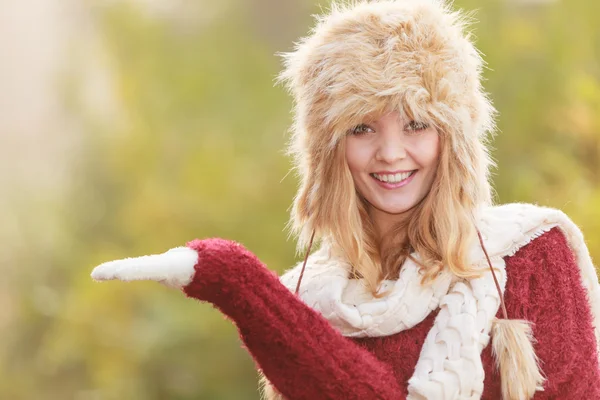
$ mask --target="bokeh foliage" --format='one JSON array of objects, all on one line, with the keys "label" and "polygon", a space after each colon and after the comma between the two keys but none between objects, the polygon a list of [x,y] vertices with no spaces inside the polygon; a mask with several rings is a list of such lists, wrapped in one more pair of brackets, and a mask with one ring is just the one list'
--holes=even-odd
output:
[{"label": "bokeh foliage", "polygon": [[[271,268],[280,271],[295,263],[294,244],[284,229],[296,182],[283,151],[291,104],[283,89],[272,85],[280,65],[273,52],[290,50],[293,40],[306,32],[317,6],[302,6],[303,13],[280,12],[277,24],[285,41],[268,29],[272,21],[252,8],[291,7],[263,1],[250,4],[232,0],[205,14],[201,5],[184,12],[197,13],[198,18],[159,18],[126,1],[94,8],[118,101],[118,115],[114,121],[99,120],[77,102],[77,76],[71,78],[67,98],[87,132],[69,191],[47,222],[57,226],[50,244],[21,249],[16,259],[22,267],[11,275],[16,313],[0,348],[0,397],[14,399],[258,399],[254,362],[241,347],[234,326],[218,312],[154,283],[92,283],[88,273],[101,261],[164,251],[197,237],[218,236],[238,240],[252,250]],[[485,85],[500,112],[493,154],[499,165],[494,177],[499,202],[531,202],[563,209],[583,230],[594,260],[600,260],[600,29],[597,23],[600,3],[589,0],[560,1],[543,4],[504,0],[482,2],[463,0],[456,5],[477,10],[474,33],[488,63]],[[33,243],[45,240],[36,236],[34,219],[26,223]]]}]

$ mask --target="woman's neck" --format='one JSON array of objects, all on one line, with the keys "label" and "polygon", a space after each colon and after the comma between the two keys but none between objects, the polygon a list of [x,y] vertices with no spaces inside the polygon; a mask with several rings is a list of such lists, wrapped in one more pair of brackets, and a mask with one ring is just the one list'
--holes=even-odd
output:
[{"label": "woman's neck", "polygon": [[403,213],[397,214],[393,214],[383,211],[371,206],[369,210],[370,215],[373,222],[374,227],[377,234],[380,242],[384,242],[383,238],[386,238],[393,230],[397,226],[404,221],[409,217],[409,211]]}]

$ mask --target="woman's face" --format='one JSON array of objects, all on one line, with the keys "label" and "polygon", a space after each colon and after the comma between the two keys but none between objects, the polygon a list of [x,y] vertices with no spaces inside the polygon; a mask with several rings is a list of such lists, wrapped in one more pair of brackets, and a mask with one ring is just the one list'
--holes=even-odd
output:
[{"label": "woman's face", "polygon": [[356,188],[372,207],[371,211],[376,221],[386,217],[399,215],[409,210],[419,203],[428,193],[432,185],[437,167],[440,149],[439,135],[436,129],[419,121],[401,120],[397,111],[383,116],[374,122],[359,125],[352,129],[346,139],[346,159]]}]

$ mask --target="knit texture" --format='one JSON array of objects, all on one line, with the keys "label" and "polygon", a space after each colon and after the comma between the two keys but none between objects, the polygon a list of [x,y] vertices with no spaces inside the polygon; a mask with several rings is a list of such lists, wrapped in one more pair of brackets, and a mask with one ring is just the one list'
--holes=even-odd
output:
[{"label": "knit texture", "polygon": [[334,330],[326,319],[303,303],[279,282],[278,276],[269,270],[250,252],[237,243],[221,239],[193,240],[187,245],[199,253],[195,276],[191,283],[183,289],[187,296],[210,302],[236,323],[242,340],[262,371],[282,394],[289,399],[349,399],[399,399],[400,389],[390,366],[377,360],[374,356]]},{"label": "knit texture", "polygon": [[[557,228],[553,228],[518,251],[514,256],[507,258],[507,273],[508,277],[505,293],[505,299],[509,319],[524,319],[533,322],[533,335],[537,342],[533,347],[541,362],[542,371],[547,378],[543,392],[536,392],[534,400],[551,399],[600,399],[600,372],[592,321],[592,316],[575,259],[562,232]],[[493,366],[490,345],[482,353],[486,373],[485,388],[483,399],[496,400],[500,391],[500,383]],[[497,316],[501,317],[500,311]]]},{"label": "knit texture", "polygon": [[[325,319],[298,299],[250,252],[237,243],[221,239],[192,240],[188,246],[198,251],[199,257],[193,281],[183,289],[186,295],[212,303],[235,322],[245,345],[270,382],[288,399],[406,399],[407,381],[413,374],[424,340],[434,321],[435,312],[413,328],[390,336],[349,340],[333,329]],[[534,346],[547,380],[543,392],[537,392],[533,399],[584,399],[600,398],[600,372],[591,315],[577,264],[560,228],[553,228],[520,249],[514,256],[506,257],[507,280],[505,298],[509,318],[521,318],[533,322],[533,333],[537,342]],[[488,345],[481,354],[486,376],[482,399],[501,399],[499,377]]]}]

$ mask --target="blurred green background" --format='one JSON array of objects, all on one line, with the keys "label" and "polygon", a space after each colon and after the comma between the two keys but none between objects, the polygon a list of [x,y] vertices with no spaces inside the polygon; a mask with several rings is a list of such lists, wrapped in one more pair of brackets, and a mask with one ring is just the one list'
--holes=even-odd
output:
[{"label": "blurred green background", "polygon": [[[271,268],[281,272],[296,261],[293,241],[284,229],[297,182],[283,153],[292,104],[282,87],[272,86],[281,64],[275,52],[291,50],[293,42],[312,26],[312,15],[328,4],[306,0],[128,1],[32,0],[0,4],[0,93],[0,273],[0,399],[191,399],[258,399],[257,377],[251,357],[240,346],[235,327],[215,310],[155,283],[95,283],[88,277],[93,266],[111,259],[162,252],[197,237],[221,236],[242,242]],[[499,202],[531,202],[562,209],[582,228],[593,258],[600,261],[600,3],[595,0],[544,1],[500,0],[461,0],[455,5],[477,12],[474,33],[488,63],[485,85],[500,112],[493,154],[500,167],[493,175]]]}]

